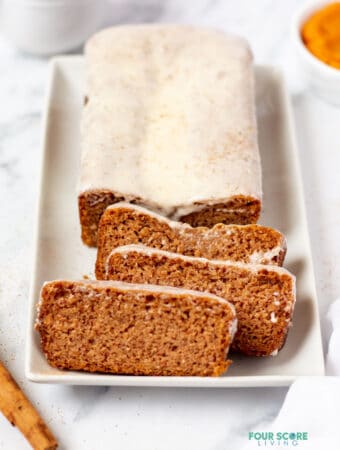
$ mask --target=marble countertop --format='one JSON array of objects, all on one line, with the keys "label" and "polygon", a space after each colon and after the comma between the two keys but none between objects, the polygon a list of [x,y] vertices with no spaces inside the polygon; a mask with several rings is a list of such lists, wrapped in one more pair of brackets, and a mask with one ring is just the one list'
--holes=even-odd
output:
[{"label": "marble countertop", "polygon": [[[47,60],[22,55],[0,36],[0,77],[1,81],[0,124],[0,188],[2,203],[0,210],[0,357],[4,361],[40,411],[60,441],[61,449],[83,450],[130,449],[149,450],[216,450],[237,449],[246,444],[248,430],[275,417],[287,392],[286,388],[228,389],[160,389],[50,386],[30,383],[24,378],[24,348],[28,290],[32,268],[34,220],[38,189],[38,166],[42,126],[41,115],[48,67]],[[340,157],[339,109],[325,103],[306,90],[295,67],[289,37],[291,16],[300,4],[301,0],[287,0],[279,2],[272,0],[241,0],[235,2],[220,0],[170,0],[160,1],[112,0],[110,23],[150,21],[191,23],[217,27],[244,35],[251,42],[257,62],[277,65],[283,70],[291,93],[300,155],[322,323],[328,306],[340,293],[340,280],[337,262],[340,258],[340,179],[339,175]],[[0,449],[29,449],[28,445],[19,432],[0,415]]]}]

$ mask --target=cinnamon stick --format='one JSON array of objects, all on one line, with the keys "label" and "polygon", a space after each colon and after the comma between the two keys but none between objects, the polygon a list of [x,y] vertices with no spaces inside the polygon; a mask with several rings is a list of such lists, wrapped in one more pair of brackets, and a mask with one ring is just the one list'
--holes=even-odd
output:
[{"label": "cinnamon stick", "polygon": [[34,450],[55,450],[58,445],[56,440],[36,410],[22,391],[16,382],[8,371],[0,361],[0,410],[14,427],[15,425],[26,438]]}]

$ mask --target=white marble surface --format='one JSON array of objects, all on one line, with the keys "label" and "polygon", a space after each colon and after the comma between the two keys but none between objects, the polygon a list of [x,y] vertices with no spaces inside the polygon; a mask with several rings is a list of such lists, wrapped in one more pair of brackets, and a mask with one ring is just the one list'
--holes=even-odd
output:
[{"label": "white marble surface", "polygon": [[[47,70],[47,61],[20,54],[0,36],[0,191],[2,201],[0,211],[0,356],[38,407],[60,441],[62,449],[83,450],[129,449],[150,450],[214,450],[239,449],[246,443],[248,430],[269,420],[277,414],[286,393],[286,388],[273,388],[209,390],[71,387],[39,385],[27,382],[24,376],[24,346],[28,288],[32,266],[34,214],[37,196],[37,183],[41,133],[41,115]],[[340,163],[340,139],[339,126],[340,110],[328,105],[306,91],[295,68],[289,37],[290,18],[302,0],[240,0],[236,1],[216,0],[168,0],[162,1],[112,0],[111,15],[106,20],[114,23],[148,21],[192,23],[213,26],[239,33],[247,37],[252,44],[257,62],[279,65],[285,73],[292,96],[303,176],[322,321],[328,304],[340,294],[340,280],[337,262],[340,258],[340,178],[338,174]],[[0,415],[0,449],[29,449],[28,445],[19,432]]]}]

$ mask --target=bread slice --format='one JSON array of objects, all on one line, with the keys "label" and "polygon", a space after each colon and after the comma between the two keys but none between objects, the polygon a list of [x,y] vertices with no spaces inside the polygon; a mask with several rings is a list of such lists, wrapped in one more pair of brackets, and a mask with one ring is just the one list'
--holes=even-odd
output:
[{"label": "bread slice", "polygon": [[271,228],[258,225],[230,225],[218,224],[211,228],[201,227],[193,228],[189,225],[169,220],[144,208],[126,203],[119,203],[108,208],[104,213],[101,219],[99,228],[98,251],[96,265],[96,279],[105,279],[105,263],[110,251],[119,246],[133,244],[143,244],[151,247],[192,256],[204,257],[212,259],[240,261],[248,263],[257,263],[279,265],[283,262],[286,251],[286,244],[285,237],[279,232]]},{"label": "bread slice", "polygon": [[264,356],[276,354],[284,344],[289,326],[291,322],[295,301],[295,277],[286,270],[280,267],[211,260],[194,257],[190,257],[168,252],[152,249],[142,246],[131,245],[115,249],[108,258],[106,277],[112,280],[118,280],[137,283],[148,283],[186,288],[205,292],[209,292],[224,298],[234,304],[238,320],[238,329],[232,344],[232,348],[247,355]]},{"label": "bread slice", "polygon": [[233,306],[223,299],[211,294],[160,286],[130,284],[110,281],[53,281],[45,284],[42,289],[36,328],[40,332],[42,348],[51,366],[63,369],[79,370],[93,372],[105,372],[115,374],[201,376],[217,376],[226,371],[231,361],[227,360],[227,354],[236,326],[235,310]]}]

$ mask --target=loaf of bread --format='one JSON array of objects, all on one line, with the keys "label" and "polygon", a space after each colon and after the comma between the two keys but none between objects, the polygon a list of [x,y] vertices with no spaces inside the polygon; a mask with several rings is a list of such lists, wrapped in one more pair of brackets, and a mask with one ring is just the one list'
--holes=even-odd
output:
[{"label": "loaf of bread", "polygon": [[114,248],[125,245],[134,244],[143,244],[150,247],[191,256],[204,257],[210,259],[238,261],[248,263],[255,263],[277,265],[282,265],[286,251],[286,239],[280,232],[270,228],[254,224],[250,225],[231,225],[217,224],[213,228],[199,227],[194,228],[187,224],[173,221],[138,206],[125,203],[118,203],[106,209],[101,218],[98,231],[98,248],[96,266],[96,279],[105,279],[105,266],[107,257]]},{"label": "loaf of bread", "polygon": [[137,283],[149,283],[179,287],[212,293],[228,300],[235,306],[238,322],[237,332],[232,344],[232,349],[239,351],[247,355],[260,356],[274,355],[283,347],[292,317],[295,301],[295,278],[286,270],[280,267],[210,260],[204,258],[190,257],[136,245],[118,247],[110,255],[107,262],[106,279]]},{"label": "loaf of bread", "polygon": [[162,25],[139,25],[114,27],[97,33],[87,43],[85,51],[87,76],[86,99],[82,117],[81,145],[82,149],[79,192],[79,208],[83,242],[91,246],[97,245],[97,230],[100,217],[108,205],[123,200],[143,205],[170,218],[188,223],[194,226],[212,226],[217,223],[249,224],[257,222],[260,212],[262,195],[260,158],[258,150],[254,98],[252,55],[247,42],[241,38],[213,30],[188,26]]},{"label": "loaf of bread", "polygon": [[214,295],[176,288],[100,281],[53,281],[45,284],[42,290],[36,327],[40,334],[42,348],[50,365],[56,368],[118,374],[151,375],[217,376],[226,371],[231,361],[227,359],[228,350],[236,328],[235,308],[225,300]]}]

